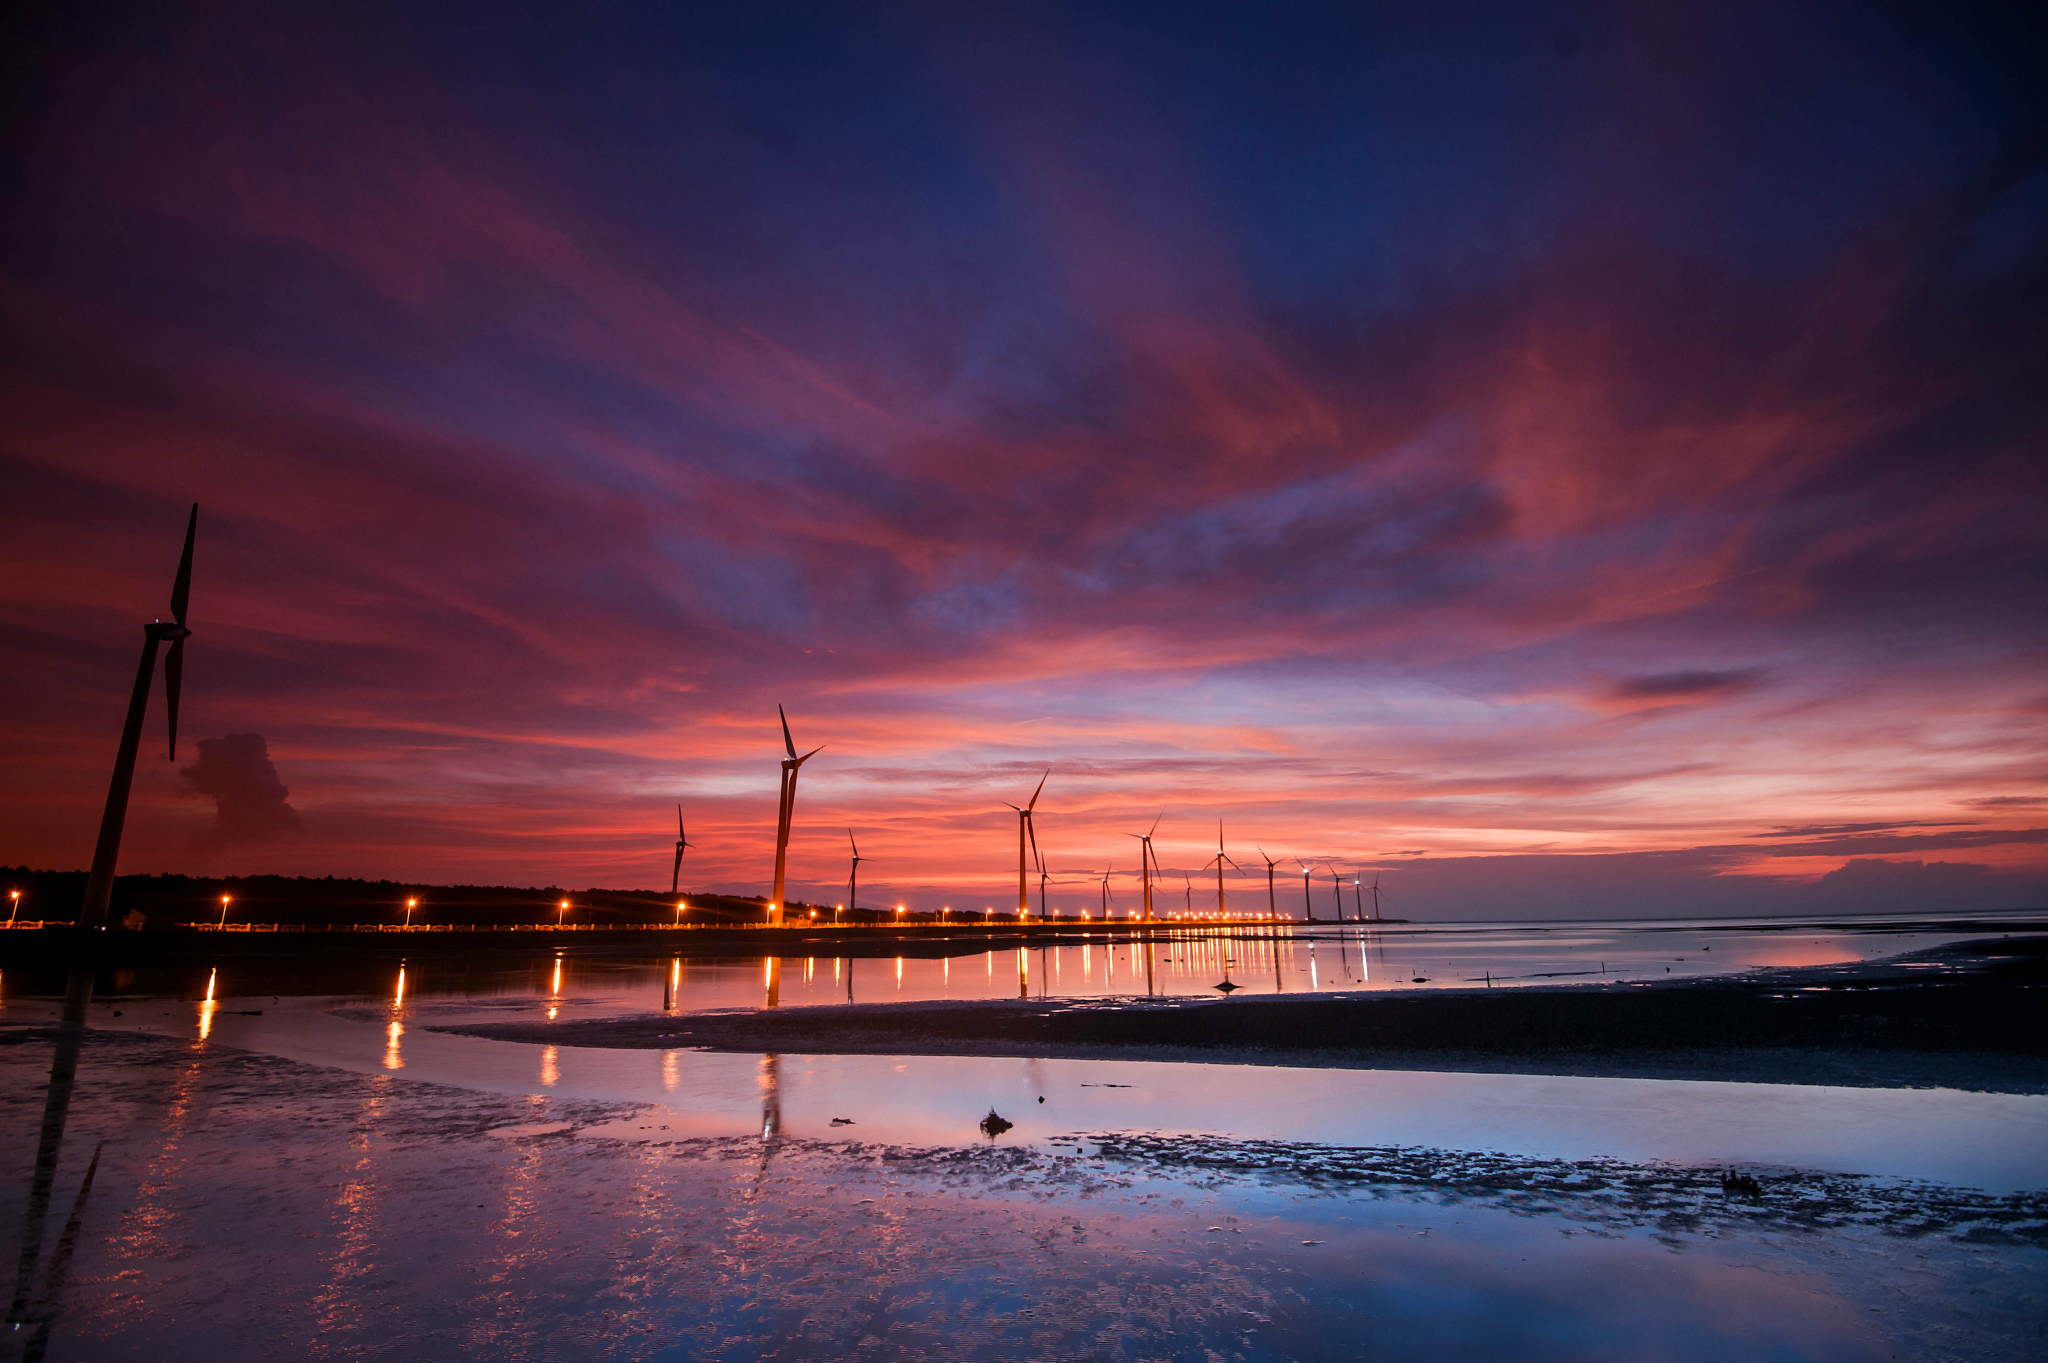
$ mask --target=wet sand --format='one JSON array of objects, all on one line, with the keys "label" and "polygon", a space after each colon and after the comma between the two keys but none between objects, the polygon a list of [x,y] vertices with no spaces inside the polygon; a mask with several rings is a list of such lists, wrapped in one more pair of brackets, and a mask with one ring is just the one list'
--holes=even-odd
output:
[{"label": "wet sand", "polygon": [[2048,1093],[2048,935],[1976,940],[1873,962],[1751,971],[1737,976],[1668,982],[1218,999],[1034,999],[836,1006],[451,1026],[445,1030],[481,1037],[569,1046],[819,1054],[998,1055],[1053,1058],[1175,1060],[1323,1067],[1450,1070],[1608,1077],[1676,1078],[1867,1087],[1943,1087],[2010,1093]]}]

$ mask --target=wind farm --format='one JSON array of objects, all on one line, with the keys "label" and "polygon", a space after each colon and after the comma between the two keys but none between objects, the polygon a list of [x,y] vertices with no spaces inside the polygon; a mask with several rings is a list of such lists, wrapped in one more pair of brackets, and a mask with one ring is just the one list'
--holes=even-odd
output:
[{"label": "wind farm", "polygon": [[2035,1358],[2048,1244],[2048,398],[2048,18],[2039,6],[1021,5],[153,4],[25,7],[11,46],[0,624],[0,1186],[8,1340],[24,1363],[477,1359],[1590,1363]]}]

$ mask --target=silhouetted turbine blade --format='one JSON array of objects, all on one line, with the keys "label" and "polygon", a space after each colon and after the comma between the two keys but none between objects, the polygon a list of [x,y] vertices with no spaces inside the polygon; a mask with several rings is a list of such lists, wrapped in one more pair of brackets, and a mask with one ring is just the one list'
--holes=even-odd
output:
[{"label": "silhouetted turbine blade", "polygon": [[1049,768],[1036,788],[1030,801],[1025,808],[1027,811],[1035,808],[1036,801],[1042,791],[1044,785],[1049,777]]},{"label": "silhouetted turbine blade", "polygon": [[171,598],[171,610],[176,623],[185,625],[189,592],[198,503],[193,503],[188,521],[188,528]]},{"label": "silhouetted turbine blade", "polygon": [[1044,866],[1042,857],[1039,853],[1035,839],[1035,822],[1027,817],[1025,823],[1032,855],[1043,872]]},{"label": "silhouetted turbine blade", "polygon": [[182,637],[173,641],[166,657],[165,668],[166,705],[168,728],[168,759],[175,761],[175,753],[178,715],[182,676],[182,657],[185,641]]},{"label": "silhouetted turbine blade", "polygon": [[786,750],[790,759],[795,760],[797,756],[783,707],[778,704],[778,714],[780,718],[782,730],[784,734]]}]

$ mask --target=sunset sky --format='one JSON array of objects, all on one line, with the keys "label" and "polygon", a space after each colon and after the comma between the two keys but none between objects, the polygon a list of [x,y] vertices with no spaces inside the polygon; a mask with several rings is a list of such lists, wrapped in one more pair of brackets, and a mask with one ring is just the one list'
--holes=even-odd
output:
[{"label": "sunset sky", "polygon": [[763,893],[771,870],[781,703],[803,749],[791,893],[842,899],[850,826],[876,902],[982,907],[1014,899],[1015,803],[1050,768],[1038,825],[1060,904],[1135,896],[1133,839],[1155,820],[1172,885],[1213,855],[1218,818],[1263,901],[1263,846],[1299,899],[1298,857],[1383,878],[1390,914],[1434,919],[2026,907],[2048,904],[2048,103],[2042,27],[2023,8],[1961,5],[223,5],[48,8],[12,48],[0,273],[5,419],[0,425],[0,863],[85,867],[142,632],[166,606],[187,506],[202,504],[178,760],[164,761],[162,689],[154,696],[121,869],[666,889],[677,803],[691,828],[686,886]]}]

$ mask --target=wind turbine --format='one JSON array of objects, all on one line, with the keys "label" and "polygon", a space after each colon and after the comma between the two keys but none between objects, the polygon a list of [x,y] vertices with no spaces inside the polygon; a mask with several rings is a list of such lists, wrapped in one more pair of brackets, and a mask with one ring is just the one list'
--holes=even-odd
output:
[{"label": "wind turbine", "polygon": [[1374,885],[1369,888],[1374,900],[1374,908],[1373,919],[1378,922],[1381,918],[1381,891],[1378,874],[1376,874]]},{"label": "wind turbine", "polygon": [[1331,872],[1333,881],[1333,892],[1335,896],[1337,909],[1336,920],[1340,923],[1344,921],[1342,909],[1341,878],[1340,874],[1332,864],[1329,868]]},{"label": "wind turbine", "polygon": [[678,836],[675,843],[671,895],[678,893],[680,868],[686,848],[694,847],[686,841],[681,807],[678,804]]},{"label": "wind turbine", "polygon": [[[1040,855],[1038,859],[1040,904],[1040,922],[1047,922],[1046,894],[1049,872],[1043,859]],[[1033,851],[1036,856],[1035,841]]]},{"label": "wind turbine", "polygon": [[1109,903],[1111,896],[1109,881],[1114,867],[1106,866],[1100,878],[1101,886],[1101,902],[1102,918],[1105,923],[1109,920]]},{"label": "wind turbine", "polygon": [[770,925],[779,925],[783,922],[786,854],[793,818],[794,800],[798,774],[803,763],[821,749],[823,745],[800,756],[796,753],[783,707],[777,705],[788,758],[781,762],[782,774],[772,900],[769,907]]},{"label": "wind turbine", "polygon": [[1219,841],[1218,852],[1214,860],[1217,869],[1218,887],[1218,911],[1219,919],[1225,915],[1226,909],[1224,878],[1224,866],[1226,861],[1232,868],[1242,870],[1234,861],[1228,858],[1224,849],[1223,826],[1219,819]]},{"label": "wind turbine", "polygon": [[1032,859],[1037,859],[1033,810],[1049,774],[1048,768],[1027,805],[1023,807],[1005,803],[1020,815],[1018,865],[1018,918],[1021,923],[1028,917],[1028,909],[1026,845],[1028,836]]},{"label": "wind turbine", "polygon": [[1301,867],[1304,881],[1304,903],[1305,921],[1311,923],[1316,922],[1313,913],[1310,882],[1311,868],[1306,862],[1297,860]]},{"label": "wind turbine", "polygon": [[1139,840],[1141,844],[1142,921],[1153,921],[1153,908],[1151,875],[1158,870],[1156,856],[1152,846],[1152,839],[1163,816],[1163,811],[1146,834],[1126,834]]},{"label": "wind turbine", "polygon": [[[858,853],[857,844],[850,829],[847,829],[851,851],[851,859],[849,879],[849,894],[847,904],[847,910],[857,911],[857,867],[864,858]],[[835,923],[839,915],[835,914]]]},{"label": "wind turbine", "polygon": [[88,883],[78,922],[82,928],[100,928],[106,923],[146,706],[152,685],[159,644],[169,642],[164,671],[168,728],[168,758],[174,761],[184,642],[191,632],[185,624],[198,505],[191,507],[182,554],[171,594],[172,623],[159,619],[144,626],[145,640],[116,757]]},{"label": "wind turbine", "polygon": [[1269,915],[1274,921],[1278,920],[1274,875],[1276,863],[1260,846],[1259,852],[1267,867],[1269,887]]}]

